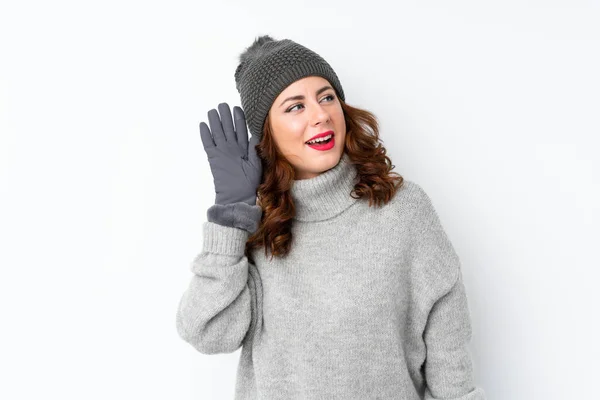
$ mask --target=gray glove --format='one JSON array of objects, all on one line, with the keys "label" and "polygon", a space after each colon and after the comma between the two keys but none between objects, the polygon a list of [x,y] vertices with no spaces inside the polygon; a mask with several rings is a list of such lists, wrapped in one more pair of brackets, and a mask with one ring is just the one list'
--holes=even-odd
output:
[{"label": "gray glove", "polygon": [[235,129],[228,103],[220,103],[218,107],[219,115],[215,109],[208,110],[208,116],[210,128],[204,122],[200,122],[200,134],[213,176],[216,195],[214,203],[223,205],[242,202],[252,205],[256,205],[256,192],[262,178],[262,163],[256,152],[255,147],[258,143],[258,138],[253,135],[249,142],[245,116],[242,109],[236,105],[233,109],[235,117]]}]

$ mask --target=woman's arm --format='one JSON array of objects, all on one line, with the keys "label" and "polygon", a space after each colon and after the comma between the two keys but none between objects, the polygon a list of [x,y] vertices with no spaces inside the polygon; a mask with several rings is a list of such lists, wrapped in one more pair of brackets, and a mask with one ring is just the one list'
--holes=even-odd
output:
[{"label": "woman's arm", "polygon": [[427,313],[427,322],[422,336],[426,347],[426,358],[424,368],[426,385],[425,400],[485,400],[485,392],[474,384],[473,366],[468,347],[472,332],[467,298],[461,272],[461,262],[442,226],[431,200],[421,187],[417,185],[417,203],[415,216],[411,228],[413,269],[419,278],[422,295],[426,305],[424,309]]},{"label": "woman's arm", "polygon": [[176,320],[177,331],[181,337],[200,352],[205,354],[228,353],[234,352],[253,334],[256,322],[260,320],[262,297],[262,288],[260,278],[255,266],[250,263],[244,254],[246,241],[260,219],[261,211],[259,206],[252,206],[241,202],[234,205],[214,205],[208,211],[208,221],[203,224],[203,251],[192,261],[191,270],[194,274],[188,287],[180,300]]},{"label": "woman's arm", "polygon": [[471,356],[467,347],[471,339],[472,332],[467,299],[461,273],[459,271],[457,280],[448,293],[442,296],[434,305],[429,314],[427,324],[423,336],[426,345],[427,353],[425,364],[425,371],[427,386],[424,400],[439,400],[443,399],[462,400],[485,400],[485,394],[481,388],[476,387],[473,378],[473,369]]}]

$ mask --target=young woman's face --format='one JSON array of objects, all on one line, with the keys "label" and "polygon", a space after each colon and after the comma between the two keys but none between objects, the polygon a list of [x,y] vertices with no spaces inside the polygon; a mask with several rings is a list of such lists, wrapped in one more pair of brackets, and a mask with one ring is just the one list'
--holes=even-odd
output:
[{"label": "young woman's face", "polygon": [[[296,81],[290,85],[276,98],[271,107],[268,116],[274,141],[282,153],[295,169],[297,180],[315,177],[337,165],[344,150],[346,127],[343,111],[339,100],[334,89],[326,79],[316,76],[310,76]],[[320,150],[307,144],[316,135],[329,132],[334,134],[329,143],[329,149]]]}]

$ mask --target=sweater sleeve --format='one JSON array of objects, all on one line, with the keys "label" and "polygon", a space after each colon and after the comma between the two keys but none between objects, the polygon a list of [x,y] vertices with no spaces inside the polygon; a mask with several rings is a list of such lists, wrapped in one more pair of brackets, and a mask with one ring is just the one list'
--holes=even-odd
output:
[{"label": "sweater sleeve", "polygon": [[427,321],[422,335],[426,349],[426,358],[424,364],[424,376],[426,383],[424,400],[485,400],[485,394],[482,388],[476,386],[474,382],[472,361],[468,347],[472,333],[469,308],[461,271],[461,264],[458,256],[442,226],[431,200],[421,187],[416,184],[417,192],[416,212],[411,228],[413,266],[418,277],[418,283],[422,297],[422,308]]},{"label": "sweater sleeve", "polygon": [[257,321],[261,320],[262,288],[259,272],[244,254],[246,242],[251,232],[235,227],[222,225],[208,221],[203,224],[203,250],[191,263],[192,278],[179,303],[176,319],[176,325],[179,336],[193,346],[198,351],[205,354],[232,353],[252,338]]}]

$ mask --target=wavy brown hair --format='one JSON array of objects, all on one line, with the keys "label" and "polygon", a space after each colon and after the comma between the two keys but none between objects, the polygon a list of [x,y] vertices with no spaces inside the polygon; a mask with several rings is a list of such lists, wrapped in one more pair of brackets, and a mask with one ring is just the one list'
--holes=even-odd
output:
[{"label": "wavy brown hair", "polygon": [[[291,228],[295,212],[295,206],[290,192],[295,176],[295,170],[279,150],[274,141],[269,119],[265,120],[262,139],[256,147],[257,155],[262,159],[263,173],[261,183],[257,190],[257,205],[261,206],[263,212],[259,228],[246,240],[245,255],[253,263],[252,251],[257,248],[264,247],[266,258],[269,250],[272,256],[283,257],[289,253],[292,242]],[[389,172],[395,167],[387,155],[379,136],[379,124],[375,115],[366,110],[349,106],[338,97],[344,114],[346,129],[344,152],[348,154],[350,162],[356,166],[360,179],[349,195],[356,199],[366,197],[369,201],[369,208],[373,205],[381,206],[389,202],[404,182],[404,178],[396,172]]]}]

